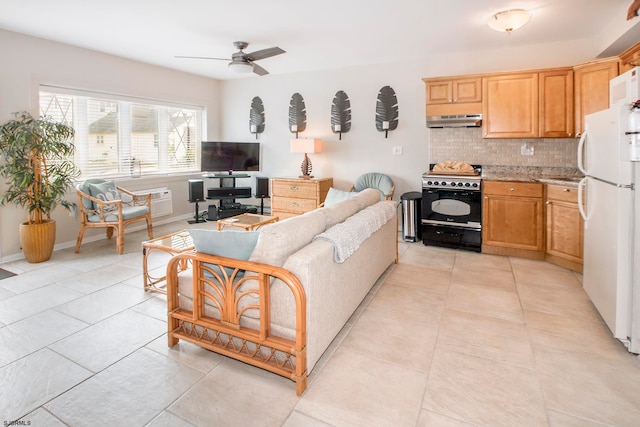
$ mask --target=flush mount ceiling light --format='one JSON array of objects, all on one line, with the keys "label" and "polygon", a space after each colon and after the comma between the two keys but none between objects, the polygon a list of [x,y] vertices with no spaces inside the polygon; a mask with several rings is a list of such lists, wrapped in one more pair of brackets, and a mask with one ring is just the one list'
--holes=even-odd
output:
[{"label": "flush mount ceiling light", "polygon": [[505,32],[509,33],[512,31],[522,27],[531,19],[531,13],[522,9],[512,9],[493,14],[487,23],[489,27],[496,31]]}]

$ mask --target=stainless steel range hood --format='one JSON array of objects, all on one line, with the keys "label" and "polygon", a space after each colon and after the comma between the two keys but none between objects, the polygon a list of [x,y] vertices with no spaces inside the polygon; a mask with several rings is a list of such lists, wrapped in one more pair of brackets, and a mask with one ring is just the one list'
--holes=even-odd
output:
[{"label": "stainless steel range hood", "polygon": [[482,123],[482,114],[465,114],[463,115],[450,115],[428,116],[427,115],[426,122],[428,128],[439,128],[472,127],[480,127]]}]

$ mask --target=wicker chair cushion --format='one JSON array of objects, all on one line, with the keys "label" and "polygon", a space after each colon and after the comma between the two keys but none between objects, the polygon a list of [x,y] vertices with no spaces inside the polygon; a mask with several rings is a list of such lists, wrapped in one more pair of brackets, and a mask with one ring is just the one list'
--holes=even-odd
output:
[{"label": "wicker chair cushion", "polygon": [[392,179],[388,175],[381,173],[375,172],[363,174],[355,181],[354,186],[354,191],[359,192],[367,188],[373,188],[378,189],[381,193],[380,199],[384,201],[384,196],[389,193],[390,193],[393,188],[394,184]]},{"label": "wicker chair cushion", "polygon": [[[149,208],[145,205],[146,206],[122,206],[122,214],[123,220],[127,220],[133,218],[145,215],[149,212]],[[118,222],[118,211],[113,211],[105,216],[105,222]],[[88,215],[89,222],[103,222],[99,215],[94,214],[92,215]]]}]

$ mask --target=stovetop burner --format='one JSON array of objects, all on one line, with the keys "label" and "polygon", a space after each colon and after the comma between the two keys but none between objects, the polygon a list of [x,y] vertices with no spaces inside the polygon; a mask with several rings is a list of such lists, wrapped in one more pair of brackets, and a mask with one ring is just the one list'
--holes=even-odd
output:
[{"label": "stovetop burner", "polygon": [[422,188],[450,188],[474,190],[480,191],[482,166],[480,165],[470,165],[473,167],[475,174],[462,174],[458,175],[454,173],[437,173],[431,172],[436,164],[430,164],[429,172],[425,172],[422,176]]}]

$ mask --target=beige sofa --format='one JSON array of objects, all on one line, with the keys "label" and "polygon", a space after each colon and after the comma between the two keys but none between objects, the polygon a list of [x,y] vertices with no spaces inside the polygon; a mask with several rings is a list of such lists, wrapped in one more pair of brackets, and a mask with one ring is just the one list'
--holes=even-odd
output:
[{"label": "beige sofa", "polygon": [[[181,339],[282,375],[296,382],[298,395],[304,391],[308,374],[383,272],[397,260],[397,202],[381,201],[378,190],[369,189],[333,205],[262,227],[255,248],[247,261],[194,252],[178,255],[171,260],[167,269],[169,346],[173,346]],[[185,259],[192,263],[192,268],[179,273]]]}]

